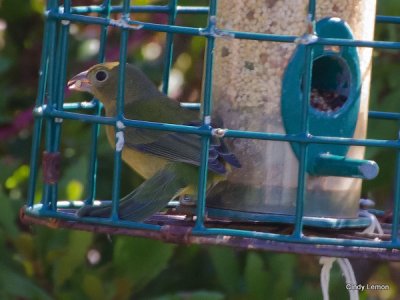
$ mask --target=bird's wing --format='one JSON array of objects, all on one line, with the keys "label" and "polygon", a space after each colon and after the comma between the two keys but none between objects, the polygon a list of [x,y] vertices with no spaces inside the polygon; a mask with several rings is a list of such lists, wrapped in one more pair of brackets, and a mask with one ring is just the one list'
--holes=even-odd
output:
[{"label": "bird's wing", "polygon": [[[130,128],[126,130],[125,145],[145,153],[149,153],[166,159],[170,161],[181,162],[196,165],[200,165],[201,140],[199,136],[192,134],[186,134],[171,132],[162,134],[158,131],[142,129],[133,129]],[[217,173],[224,174],[226,170],[222,160],[220,158],[218,151],[219,144],[210,144],[209,157],[208,161],[209,165],[209,169]],[[152,140],[151,142],[143,143],[133,143],[131,142],[138,138],[141,140]]]},{"label": "bird's wing", "polygon": [[[190,134],[134,128],[129,127],[125,129],[125,145],[140,151],[161,157],[171,161],[182,162],[195,165],[200,165],[201,145],[201,137],[195,134]],[[175,101],[168,99],[153,101],[148,99],[143,101],[136,101],[128,106],[128,111],[132,112],[126,116],[134,119],[192,126],[200,126],[201,122],[197,120],[197,113],[181,108]],[[236,167],[240,167],[240,164],[236,158],[229,150],[221,138],[212,137],[210,143],[208,165],[209,169],[217,173],[224,174],[226,171],[224,161]]]}]

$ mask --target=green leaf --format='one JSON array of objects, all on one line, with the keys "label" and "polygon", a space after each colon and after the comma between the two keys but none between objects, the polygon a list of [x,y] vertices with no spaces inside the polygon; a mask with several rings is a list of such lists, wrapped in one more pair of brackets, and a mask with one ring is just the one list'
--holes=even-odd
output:
[{"label": "green leaf", "polygon": [[56,260],[53,272],[53,276],[56,287],[59,287],[74,274],[77,268],[81,265],[85,263],[87,250],[91,244],[93,235],[91,233],[80,231],[70,231],[68,244],[62,256],[57,260]]},{"label": "green leaf", "polygon": [[26,277],[18,273],[14,270],[9,268],[4,265],[0,264],[0,288],[2,299],[13,299],[17,298],[30,299],[39,299],[43,300],[52,299],[43,290],[38,287]]},{"label": "green leaf", "polygon": [[166,268],[176,246],[148,239],[140,238],[126,238],[122,237],[117,240],[114,249],[113,259],[119,273],[123,273],[130,277],[133,282],[135,293],[142,288],[151,280],[157,276],[160,272]]},{"label": "green leaf", "polygon": [[[59,187],[64,187],[64,191],[62,191],[62,195],[59,197],[69,200],[77,200],[77,197],[82,196],[83,192],[83,185],[86,181],[87,172],[88,168],[88,158],[85,156],[79,156],[72,165],[64,166],[63,173],[62,177],[59,183]],[[68,198],[71,197],[72,199]]]},{"label": "green leaf", "polygon": [[21,165],[13,172],[12,176],[9,177],[5,182],[5,187],[9,189],[12,189],[17,187],[23,182],[27,180],[29,175],[29,166],[27,165]]},{"label": "green leaf", "polygon": [[249,252],[247,258],[244,275],[245,275],[245,280],[247,291],[249,295],[249,299],[255,299],[253,300],[262,299],[266,299],[267,295],[269,295],[269,283],[274,279],[272,274],[267,273],[264,267],[264,263],[259,254],[251,252]]},{"label": "green leaf", "polygon": [[239,292],[240,286],[240,278],[241,280],[238,258],[234,250],[228,248],[218,247],[210,247],[208,250],[214,267],[216,271],[219,281],[227,293],[231,294],[235,294]]},{"label": "green leaf", "polygon": [[280,279],[275,281],[271,284],[270,282],[270,295],[272,299],[285,299],[289,298],[290,294],[290,290],[294,283],[294,278],[296,262],[296,257],[291,254],[275,254],[267,253],[266,258],[267,256],[269,267],[268,272]]},{"label": "green leaf", "polygon": [[66,189],[67,199],[70,200],[77,200],[82,199],[84,187],[82,183],[82,182],[72,179],[67,185]]},{"label": "green leaf", "polygon": [[0,173],[0,182],[4,182],[3,183],[13,174],[14,170],[20,166],[21,165],[20,161],[10,161],[10,159],[9,157],[5,157],[0,159],[0,168],[1,172]]},{"label": "green leaf", "polygon": [[193,292],[181,292],[174,294],[157,297],[152,299],[153,300],[220,300],[225,299],[224,295],[222,293],[210,291],[195,291]]},{"label": "green leaf", "polygon": [[3,57],[0,57],[0,74],[5,72],[11,67],[12,63],[11,59]]},{"label": "green leaf", "polygon": [[92,274],[85,274],[83,280],[83,289],[85,293],[88,297],[89,299],[98,300],[106,299],[106,294],[103,285],[102,281],[99,278]]},{"label": "green leaf", "polygon": [[10,200],[3,192],[0,188],[0,207],[1,205],[0,214],[0,231],[3,229],[7,236],[14,237],[18,234],[19,231],[15,222],[16,220],[17,213],[13,207],[12,206],[11,198]]}]

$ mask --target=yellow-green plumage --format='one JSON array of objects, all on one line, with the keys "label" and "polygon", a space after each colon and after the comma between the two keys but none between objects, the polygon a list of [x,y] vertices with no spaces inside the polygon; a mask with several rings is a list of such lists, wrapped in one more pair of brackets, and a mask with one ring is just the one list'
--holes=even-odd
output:
[{"label": "yellow-green plumage", "polygon": [[[196,135],[185,134],[127,127],[124,129],[125,143],[122,152],[122,158],[128,165],[147,180],[135,190],[123,198],[120,203],[119,213],[121,218],[138,221],[146,218],[163,208],[172,197],[182,194],[196,194],[198,178],[197,174],[200,160],[200,138]],[[126,64],[125,70],[124,117],[129,119],[149,121],[164,123],[192,125],[199,124],[199,116],[197,112],[182,108],[177,101],[171,99],[160,92],[155,86],[142,72],[132,65]],[[68,84],[71,89],[90,92],[104,104],[106,116],[115,116],[119,68],[119,62],[113,62],[96,65],[74,77]],[[209,166],[210,171],[207,184],[209,188],[225,178],[226,174],[230,169],[226,162],[236,167],[240,167],[239,163],[220,139],[213,138],[213,144],[211,148]],[[100,207],[86,206],[77,213],[82,216],[106,216],[110,214],[110,206]],[[115,148],[115,131],[113,126],[107,126],[106,131],[110,144]]]}]

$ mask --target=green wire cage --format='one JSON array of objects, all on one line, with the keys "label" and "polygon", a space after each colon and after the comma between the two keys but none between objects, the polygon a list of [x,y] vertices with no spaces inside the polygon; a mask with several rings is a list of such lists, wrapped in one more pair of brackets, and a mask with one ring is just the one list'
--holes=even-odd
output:
[{"label": "green wire cage", "polygon": [[[347,24],[337,18],[316,19],[317,0],[304,1],[307,16],[303,21],[307,29],[300,35],[285,35],[267,31],[235,30],[219,25],[218,0],[210,0],[208,6],[180,6],[177,0],[160,5],[135,5],[134,1],[124,0],[118,6],[107,0],[100,5],[84,6],[73,6],[73,1],[48,0],[37,98],[34,113],[35,119],[27,205],[21,209],[21,219],[30,223],[115,234],[135,235],[179,243],[215,244],[243,248],[343,257],[360,257],[399,260],[400,158],[400,140],[391,140],[359,138],[354,136],[361,91],[360,61],[356,49],[391,49],[399,52],[400,42],[390,41],[374,41],[355,39]],[[282,96],[279,100],[285,132],[235,129],[223,129],[223,137],[228,139],[264,141],[288,145],[298,163],[295,176],[296,186],[290,193],[293,205],[290,211],[259,211],[229,206],[230,200],[220,203],[206,197],[207,168],[210,139],[216,132],[210,124],[215,98],[213,91],[216,39],[239,40],[243,43],[280,43],[295,48],[291,61],[282,74]],[[119,62],[127,62],[128,36],[142,30],[166,33],[163,74],[163,92],[167,94],[174,47],[174,35],[198,36],[206,40],[201,113],[203,125],[198,127],[131,120],[123,117],[124,67],[119,70],[119,95],[117,101],[117,117],[102,117],[102,104],[96,98],[89,102],[64,103],[70,29],[72,23],[100,26],[101,30],[98,62],[104,62],[108,28],[113,27],[121,31]],[[118,132],[117,121],[126,126],[199,135],[202,143],[201,160],[199,171],[199,190],[196,205],[190,218],[176,213],[177,202],[172,200],[165,210],[142,222],[122,220],[118,216],[118,205],[120,197],[121,151],[114,151],[114,174],[112,178],[112,199],[105,201],[114,207],[109,218],[79,217],[74,213],[83,204],[93,204],[95,199],[97,168],[97,153],[100,125],[114,126]],[[358,203],[355,217],[318,216],[318,210],[308,214],[307,198],[320,196],[307,194],[307,176],[330,176],[371,179],[377,176],[378,168],[375,162],[346,156],[350,146],[389,148],[396,152],[396,161],[392,163],[396,171],[392,205],[393,211],[389,219],[382,211],[363,208],[358,216]],[[63,119],[91,123],[90,161],[86,186],[87,197],[80,202],[58,199],[58,181],[60,177],[60,140]],[[340,109],[343,113],[328,112],[329,120],[310,103],[315,86],[330,88],[333,86],[349,99]],[[200,28],[175,25],[178,14],[199,14],[207,16],[207,26]],[[169,16],[165,25],[135,20],[135,13],[160,13]],[[399,121],[400,114],[395,112],[368,111],[368,119]],[[371,215],[377,217],[384,230],[379,233],[365,233],[364,229],[371,225]],[[373,15],[373,22],[400,24],[400,17]],[[42,197],[37,204],[34,199],[39,179],[43,184]],[[223,190],[224,197],[240,197],[240,192],[235,195]],[[185,106],[198,110],[201,105],[181,103]],[[245,66],[249,71],[257,67],[246,61]],[[121,19],[110,18],[115,13],[120,13]],[[43,177],[37,173],[42,163]],[[257,12],[253,10],[248,19],[252,19]],[[260,196],[254,192],[252,197]]]}]

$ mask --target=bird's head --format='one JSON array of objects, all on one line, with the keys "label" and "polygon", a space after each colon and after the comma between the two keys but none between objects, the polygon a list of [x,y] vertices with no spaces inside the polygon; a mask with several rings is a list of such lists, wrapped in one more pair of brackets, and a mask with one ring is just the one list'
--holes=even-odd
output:
[{"label": "bird's head", "polygon": [[117,93],[118,79],[118,72],[119,62],[109,62],[107,63],[98,64],[93,66],[87,70],[80,73],[76,75],[68,81],[68,87],[70,90],[85,91],[90,93],[97,98],[106,103],[109,101],[115,101]]},{"label": "bird's head", "polygon": [[[68,81],[68,88],[71,90],[84,91],[90,93],[104,103],[105,107],[115,107],[115,102],[117,97],[119,74],[119,62],[107,62],[92,66],[87,70],[76,75]],[[160,93],[155,85],[137,68],[130,64],[126,64],[125,73],[125,101],[126,103],[156,95]]]}]

